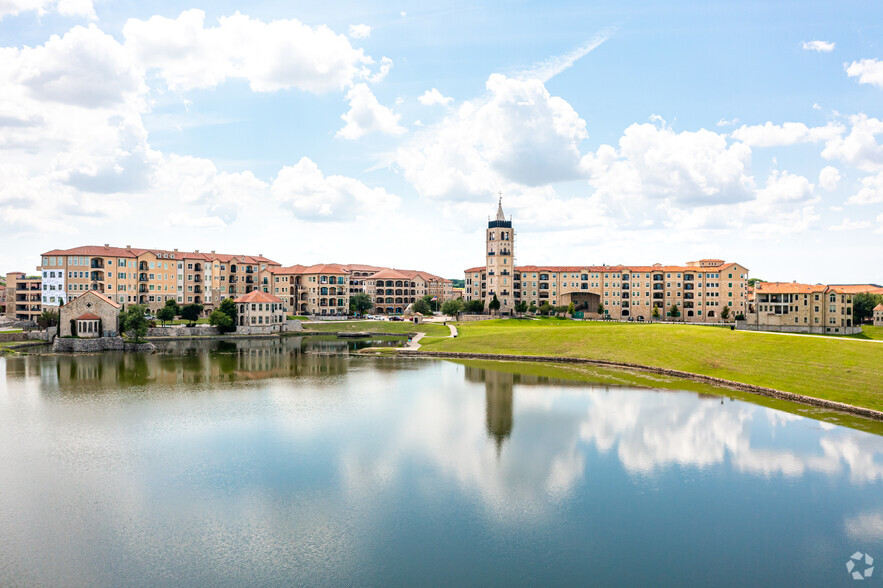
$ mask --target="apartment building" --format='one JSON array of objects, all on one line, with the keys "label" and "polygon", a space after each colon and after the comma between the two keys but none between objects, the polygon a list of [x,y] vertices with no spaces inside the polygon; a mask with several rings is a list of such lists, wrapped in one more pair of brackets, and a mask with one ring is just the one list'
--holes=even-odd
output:
[{"label": "apartment building", "polygon": [[853,323],[852,308],[853,294],[839,287],[819,284],[811,285],[792,282],[756,282],[753,297],[746,320],[746,327],[761,330],[771,330],[781,326],[792,332],[837,333],[848,333],[852,331]]},{"label": "apartment building", "polygon": [[692,322],[720,322],[723,312],[729,320],[748,311],[746,290],[749,270],[740,264],[717,259],[704,259],[680,265],[655,264],[646,266],[609,265],[555,266],[515,265],[515,234],[511,218],[506,220],[500,201],[495,219],[489,220],[485,239],[486,265],[465,270],[464,300],[484,300],[486,309],[495,295],[500,302],[501,314],[510,314],[519,301],[539,306],[547,302],[553,306],[564,306],[573,302],[576,309],[593,316],[603,303],[603,316],[615,319],[631,318],[649,320],[656,308],[660,318],[668,318],[673,305],[679,309],[677,319]]},{"label": "apartment building", "polygon": [[318,264],[309,266],[298,265],[275,268],[269,273],[273,289],[272,294],[281,298],[288,311],[300,314],[323,315],[346,315],[349,311],[350,273],[345,267],[338,264]]},{"label": "apartment building", "polygon": [[238,327],[242,326],[263,328],[269,332],[280,331],[286,319],[284,305],[281,299],[271,294],[266,293],[260,290],[254,290],[233,300],[237,308]]},{"label": "apartment building", "polygon": [[6,313],[6,285],[0,285],[0,315],[5,317]]},{"label": "apartment building", "polygon": [[42,277],[38,275],[28,275],[22,272],[12,272],[6,274],[6,318],[17,321],[37,321],[42,311]]},{"label": "apartment building", "polygon": [[142,304],[154,311],[171,299],[181,304],[198,303],[206,306],[205,312],[210,313],[225,297],[242,295],[257,287],[256,277],[261,270],[281,265],[262,256],[232,255],[171,250],[105,246],[85,246],[62,250],[56,249],[42,254],[41,277],[41,304],[47,307],[60,306],[72,297],[86,291],[97,292],[120,304]]},{"label": "apartment building", "polygon": [[437,298],[440,303],[454,298],[453,287],[453,282],[427,272],[410,270],[400,270],[388,268],[369,276],[365,281],[365,290],[374,305],[373,312],[377,314],[402,314],[408,305],[413,303],[427,295]]}]

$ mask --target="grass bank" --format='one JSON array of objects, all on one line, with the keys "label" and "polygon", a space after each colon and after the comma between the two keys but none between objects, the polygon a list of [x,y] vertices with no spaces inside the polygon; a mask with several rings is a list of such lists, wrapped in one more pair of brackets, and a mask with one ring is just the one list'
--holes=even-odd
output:
[{"label": "grass bank", "polygon": [[332,321],[320,323],[307,323],[303,325],[305,331],[326,332],[332,333],[339,332],[369,332],[399,334],[405,334],[415,332],[423,332],[430,336],[448,336],[450,332],[447,326],[427,323],[419,325],[406,321],[378,321],[369,320],[365,321]]},{"label": "grass bank", "polygon": [[455,339],[429,339],[420,350],[440,351],[574,357],[630,363],[691,372],[879,410],[883,410],[883,344],[844,338],[838,339],[790,336],[681,325],[586,322],[555,320],[532,321],[510,320],[496,320],[458,324],[459,336]]}]

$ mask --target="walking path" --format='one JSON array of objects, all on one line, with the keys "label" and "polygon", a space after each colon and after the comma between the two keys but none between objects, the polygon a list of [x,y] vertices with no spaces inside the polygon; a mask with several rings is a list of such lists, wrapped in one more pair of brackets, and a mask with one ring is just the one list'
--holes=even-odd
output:
[{"label": "walking path", "polygon": [[412,349],[418,349],[422,346],[418,343],[425,335],[425,333],[417,333],[409,342],[405,348]]},{"label": "walking path", "polygon": [[448,324],[447,326],[450,330],[451,335],[447,338],[453,338],[457,337],[458,333],[458,332],[457,328],[453,325],[452,324]]}]

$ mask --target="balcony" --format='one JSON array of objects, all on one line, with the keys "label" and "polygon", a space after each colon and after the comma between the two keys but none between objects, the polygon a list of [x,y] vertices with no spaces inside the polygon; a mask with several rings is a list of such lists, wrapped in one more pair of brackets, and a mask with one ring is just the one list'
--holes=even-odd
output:
[{"label": "balcony", "polygon": [[663,274],[653,274],[652,278],[654,282],[655,281],[661,281],[665,278],[663,278]]},{"label": "balcony", "polygon": [[199,286],[194,286],[194,293],[202,293],[203,291],[201,287]]},{"label": "balcony", "polygon": [[662,300],[664,297],[662,293],[658,292],[654,292],[652,296],[653,300]]},{"label": "balcony", "polygon": [[139,271],[147,271],[149,268],[148,262],[142,261],[139,264]]},{"label": "balcony", "polygon": [[253,266],[247,266],[246,269],[246,273],[250,274],[255,272],[254,271],[252,267]]},{"label": "balcony", "polygon": [[684,285],[684,290],[686,291],[690,291],[694,290],[695,287],[694,284],[690,284],[686,283]]},{"label": "balcony", "polygon": [[252,276],[248,276],[244,279],[247,284],[250,284],[254,283],[254,280]]},{"label": "balcony", "polygon": [[235,265],[231,265],[230,268],[230,272],[233,273],[237,273],[237,266]]},{"label": "balcony", "polygon": [[90,265],[91,269],[103,269],[104,267],[104,260],[99,258],[97,259],[92,259]]},{"label": "balcony", "polygon": [[198,263],[194,265],[194,271],[199,272],[203,271],[203,265]]},{"label": "balcony", "polygon": [[493,251],[488,251],[487,254],[489,256],[493,256],[497,254]]},{"label": "balcony", "polygon": [[629,290],[630,288],[630,284],[628,283],[622,283],[621,288],[624,290]]},{"label": "balcony", "polygon": [[140,284],[139,287],[138,292],[140,293],[144,293],[148,292],[148,290],[147,285],[143,284]]},{"label": "balcony", "polygon": [[201,283],[203,280],[201,276],[199,275],[195,275],[193,281],[196,283]]},{"label": "balcony", "polygon": [[148,274],[146,273],[142,273],[140,274],[139,275],[139,281],[144,282],[148,281]]},{"label": "balcony", "polygon": [[104,280],[104,272],[100,271],[92,271],[90,274],[90,280],[94,282],[103,282]]},{"label": "balcony", "polygon": [[511,255],[511,250],[506,249],[502,249],[500,252],[500,255]]},{"label": "balcony", "polygon": [[685,292],[684,295],[684,299],[686,300],[690,300],[694,299],[694,294],[690,292]]}]

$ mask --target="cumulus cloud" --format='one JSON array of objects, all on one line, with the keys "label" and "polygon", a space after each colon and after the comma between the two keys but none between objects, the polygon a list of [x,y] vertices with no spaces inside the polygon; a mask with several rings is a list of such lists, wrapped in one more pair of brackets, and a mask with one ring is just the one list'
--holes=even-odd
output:
[{"label": "cumulus cloud", "polygon": [[841,175],[838,169],[832,166],[826,166],[820,171],[819,178],[819,185],[824,189],[830,191],[836,189],[841,180]]},{"label": "cumulus cloud", "polygon": [[271,194],[283,207],[289,209],[297,218],[318,221],[343,221],[371,211],[391,212],[398,207],[400,201],[398,197],[379,187],[371,188],[356,179],[338,175],[324,176],[317,164],[305,156],[296,165],[283,167],[271,186]]},{"label": "cumulus cloud", "polygon": [[356,39],[366,38],[370,36],[372,29],[369,25],[363,24],[358,24],[354,25],[349,25],[349,37]]},{"label": "cumulus cloud", "polygon": [[378,132],[391,135],[397,135],[405,133],[406,129],[399,125],[400,115],[394,113],[388,108],[379,104],[377,99],[366,84],[360,83],[351,88],[346,96],[350,104],[350,111],[340,116],[347,124],[337,132],[335,136],[353,140],[358,139],[371,132]]},{"label": "cumulus cloud", "polygon": [[802,48],[805,50],[813,51],[821,53],[826,53],[830,52],[834,50],[836,44],[834,42],[830,42],[818,40],[811,41],[802,43]]},{"label": "cumulus cloud", "polygon": [[847,204],[870,204],[883,203],[883,171],[876,175],[868,176],[861,179],[859,190],[847,200]]},{"label": "cumulus cloud", "polygon": [[830,123],[822,127],[809,127],[803,123],[787,122],[777,126],[770,121],[762,125],[748,126],[744,125],[732,133],[733,138],[748,145],[760,147],[783,146],[802,143],[825,141],[841,136],[845,130],[841,124]]},{"label": "cumulus cloud", "polygon": [[883,133],[883,121],[875,118],[870,118],[863,113],[848,117],[851,127],[849,135],[835,137],[827,141],[822,153],[823,157],[829,160],[840,160],[850,164],[864,171],[874,172],[883,168],[883,146],[877,142],[876,136]]},{"label": "cumulus cloud", "polygon": [[147,20],[129,19],[123,29],[125,43],[141,66],[157,71],[171,90],[187,90],[213,87],[230,78],[246,79],[254,92],[269,92],[292,88],[318,93],[344,89],[356,80],[374,75],[370,70],[373,59],[351,45],[346,36],[335,33],[326,26],[311,27],[295,19],[264,22],[239,13],[219,19],[215,27],[205,27],[205,13],[197,8],[182,12],[176,20],[156,15]]},{"label": "cumulus cloud", "polygon": [[839,225],[833,225],[829,227],[829,231],[851,231],[869,228],[872,226],[871,221],[853,221],[846,217]]},{"label": "cumulus cloud", "polygon": [[453,98],[442,95],[435,87],[430,90],[426,90],[418,99],[420,103],[426,106],[430,106],[438,104],[445,106],[454,101]]},{"label": "cumulus cloud", "polygon": [[585,123],[566,100],[551,95],[539,79],[526,80],[509,78],[501,74],[492,74],[486,83],[487,95],[480,99],[466,102],[441,122],[425,129],[414,140],[400,148],[395,155],[395,163],[423,197],[462,200],[477,200],[514,183],[524,186],[534,186],[581,177],[579,143],[588,136]]},{"label": "cumulus cloud", "polygon": [[859,61],[854,61],[846,67],[846,72],[849,77],[858,77],[859,84],[871,84],[883,88],[883,62],[876,59],[863,59]]}]

